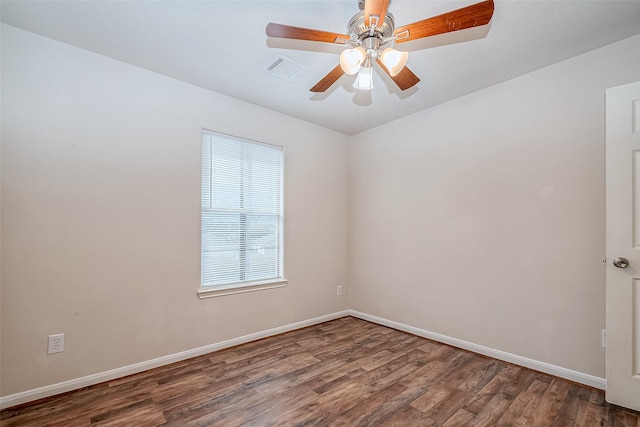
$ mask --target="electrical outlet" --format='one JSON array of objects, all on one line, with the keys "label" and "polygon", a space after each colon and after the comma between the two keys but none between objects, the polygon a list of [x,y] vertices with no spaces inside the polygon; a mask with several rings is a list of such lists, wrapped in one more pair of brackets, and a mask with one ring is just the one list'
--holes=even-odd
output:
[{"label": "electrical outlet", "polygon": [[64,348],[64,334],[57,334],[53,335],[48,335],[48,354],[58,353],[63,352]]},{"label": "electrical outlet", "polygon": [[337,295],[340,296],[342,295],[342,287],[343,286],[339,285],[337,287]]},{"label": "electrical outlet", "polygon": [[605,348],[606,348],[607,344],[607,332],[606,330],[602,330],[602,347]]}]

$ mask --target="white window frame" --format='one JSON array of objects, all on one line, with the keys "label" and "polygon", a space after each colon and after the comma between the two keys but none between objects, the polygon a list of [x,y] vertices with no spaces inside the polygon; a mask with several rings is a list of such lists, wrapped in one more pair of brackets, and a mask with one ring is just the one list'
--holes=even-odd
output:
[{"label": "white window frame", "polygon": [[[205,157],[205,138],[210,137],[221,138],[242,144],[252,144],[259,145],[279,150],[282,156],[281,165],[280,200],[278,224],[279,254],[277,258],[279,262],[279,276],[274,278],[270,278],[248,281],[243,281],[221,284],[211,284],[203,283],[204,269],[202,263],[204,247],[203,240],[203,234],[204,212],[220,212],[214,208],[206,209],[203,206],[205,202],[203,199],[205,193],[204,186],[201,189],[201,213],[200,217],[201,221],[201,274],[200,287],[197,293],[199,298],[207,298],[263,290],[279,288],[286,286],[288,282],[284,275],[284,236],[283,232],[284,224],[284,157],[285,159],[284,147],[263,143],[229,135],[205,129],[202,129],[202,154],[201,165],[202,181],[204,184],[204,175],[206,166]],[[209,185],[213,188],[214,182]]]}]

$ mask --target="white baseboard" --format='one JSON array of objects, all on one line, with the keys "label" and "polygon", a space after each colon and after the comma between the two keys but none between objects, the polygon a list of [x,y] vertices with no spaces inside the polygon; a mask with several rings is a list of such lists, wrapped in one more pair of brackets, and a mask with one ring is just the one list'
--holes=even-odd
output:
[{"label": "white baseboard", "polygon": [[332,320],[343,317],[348,315],[419,336],[522,366],[572,381],[600,389],[606,389],[606,380],[601,378],[520,356],[418,328],[353,310],[346,310],[334,313],[220,342],[107,371],[2,397],[0,397],[0,410],[13,406],[100,383],[191,358],[249,342]]},{"label": "white baseboard", "polygon": [[606,379],[575,371],[550,364],[487,347],[444,335],[428,331],[386,319],[352,310],[349,310],[349,315],[358,318],[406,332],[419,336],[477,353],[542,372],[602,390],[606,389]]},{"label": "white baseboard", "polygon": [[290,324],[205,346],[165,356],[127,366],[51,385],[6,396],[0,398],[0,410],[13,406],[96,384],[177,362],[216,351],[290,331],[344,317],[349,315],[349,310],[342,311]]}]

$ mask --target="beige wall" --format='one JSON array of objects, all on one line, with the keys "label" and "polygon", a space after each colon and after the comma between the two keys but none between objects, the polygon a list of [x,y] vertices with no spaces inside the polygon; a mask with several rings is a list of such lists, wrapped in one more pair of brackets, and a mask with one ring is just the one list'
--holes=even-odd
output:
[{"label": "beige wall", "polygon": [[[639,79],[640,37],[632,38],[349,138],[328,130],[4,25],[2,29],[2,218],[0,394],[4,396],[137,363],[350,308],[354,310],[599,377],[604,377],[604,352],[600,344],[600,330],[604,328],[604,88]],[[200,132],[202,127],[286,147],[286,288],[198,301]],[[46,336],[65,332],[65,353],[46,356]],[[337,284],[349,285],[343,297],[335,296]]]},{"label": "beige wall", "polygon": [[[346,295],[336,297],[336,285],[347,285],[347,137],[337,133],[23,31],[2,26],[2,299],[1,392],[3,396],[153,359],[347,309]],[[200,142],[202,127],[286,147],[285,192],[285,272],[290,284],[285,288],[200,300],[195,295],[199,286]],[[47,357],[47,334],[65,333],[65,352]]]},{"label": "beige wall", "polygon": [[640,79],[640,35],[376,128],[353,137],[350,143],[350,309],[597,377],[605,377],[605,354],[601,344],[601,330],[605,328],[604,221],[604,88]]}]

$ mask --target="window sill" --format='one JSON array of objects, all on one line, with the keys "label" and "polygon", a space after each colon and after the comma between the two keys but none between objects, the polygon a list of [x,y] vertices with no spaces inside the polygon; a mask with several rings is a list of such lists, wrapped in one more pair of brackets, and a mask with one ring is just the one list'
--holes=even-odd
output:
[{"label": "window sill", "polygon": [[288,283],[288,279],[278,279],[269,281],[253,282],[234,285],[218,286],[203,287],[198,290],[197,294],[200,299],[224,296],[250,292],[285,287]]}]

